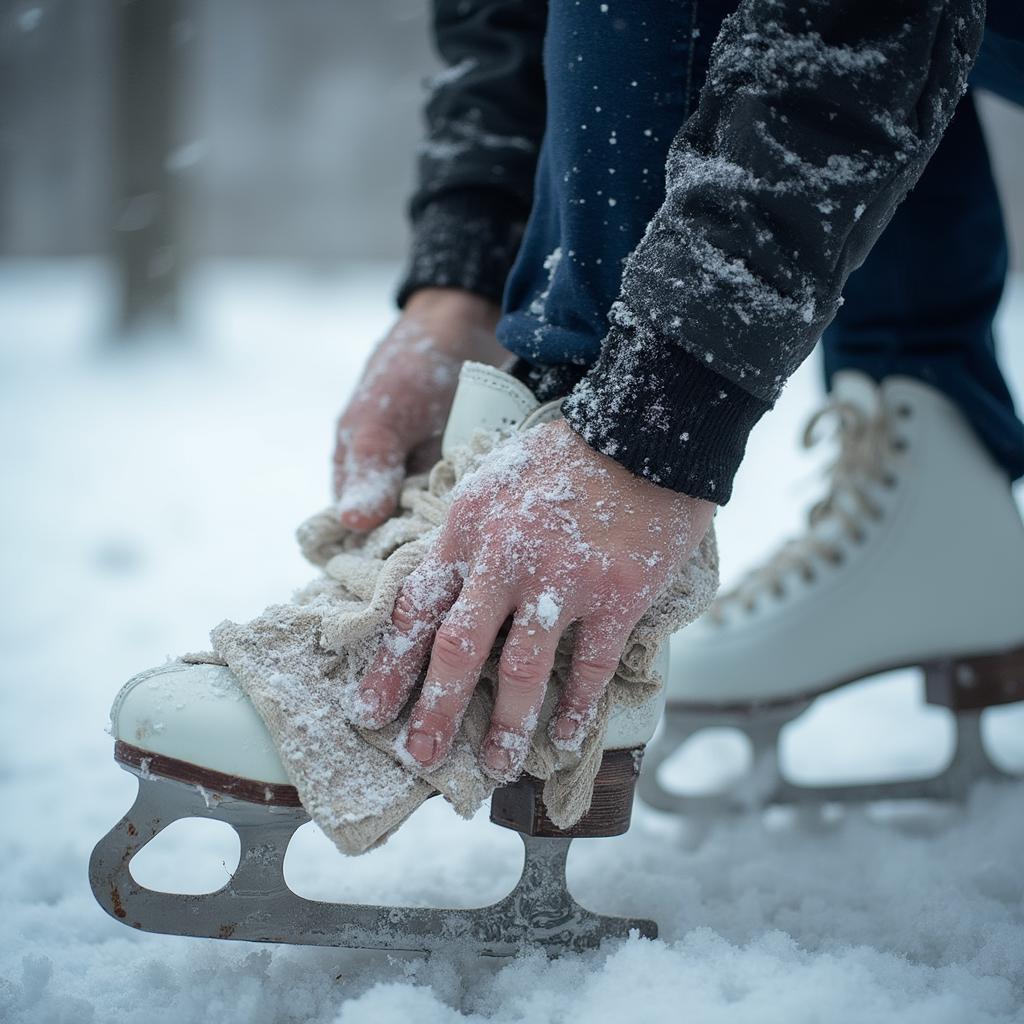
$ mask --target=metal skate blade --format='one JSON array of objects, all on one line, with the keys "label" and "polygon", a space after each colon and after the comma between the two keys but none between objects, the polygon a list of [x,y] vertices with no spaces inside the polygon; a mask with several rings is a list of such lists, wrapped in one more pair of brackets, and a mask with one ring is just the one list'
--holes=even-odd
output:
[{"label": "metal skate blade", "polygon": [[[964,801],[976,783],[983,780],[1011,780],[1016,778],[994,765],[985,748],[980,727],[981,711],[960,711],[955,717],[957,739],[954,753],[947,767],[934,776],[893,781],[815,785],[794,782],[783,775],[777,757],[780,730],[810,707],[809,701],[752,714],[723,710],[698,714],[667,708],[664,732],[647,750],[645,769],[637,787],[642,800],[655,809],[700,819],[747,813],[772,806],[874,803],[884,801]],[[667,789],[658,777],[658,770],[689,738],[704,729],[723,726],[733,728],[749,736],[755,760],[747,776],[732,788],[708,794],[684,794]]]},{"label": "metal skate blade", "polygon": [[[777,751],[781,729],[811,706],[807,701],[778,708],[760,709],[756,717],[732,711],[685,712],[669,707],[664,714],[662,734],[647,749],[638,788],[641,799],[655,809],[696,818],[710,818],[751,812],[770,804],[778,786],[779,774]],[[659,770],[691,737],[709,728],[732,728],[748,737],[752,754],[751,770],[729,788],[707,793],[681,793],[668,789],[659,778]]]},{"label": "metal skate blade", "polygon": [[[283,872],[285,854],[293,833],[309,819],[303,808],[253,804],[160,776],[140,774],[138,798],[123,819],[96,845],[89,864],[90,883],[97,901],[114,918],[139,930],[187,936],[426,953],[472,951],[489,956],[509,956],[538,945],[551,955],[594,948],[607,938],[626,938],[632,931],[653,939],[658,933],[654,922],[598,915],[578,905],[566,888],[565,865],[570,839],[524,837],[525,855],[522,876],[510,894],[492,906],[463,910],[330,903],[301,898],[288,887]],[[186,817],[212,818],[226,822],[237,832],[241,844],[239,865],[229,882],[216,892],[196,895],[159,892],[140,885],[128,870],[132,857],[173,821]]]}]

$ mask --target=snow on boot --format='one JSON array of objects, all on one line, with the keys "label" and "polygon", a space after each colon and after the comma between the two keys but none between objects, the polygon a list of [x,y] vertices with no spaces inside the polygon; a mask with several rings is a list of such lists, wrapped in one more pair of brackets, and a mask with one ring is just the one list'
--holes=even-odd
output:
[{"label": "snow on boot", "polygon": [[[594,947],[607,937],[626,937],[633,929],[650,938],[658,935],[655,922],[598,915],[580,906],[567,890],[565,860],[572,838],[614,836],[628,830],[640,759],[662,713],[665,691],[637,707],[617,707],[611,712],[590,810],[569,831],[556,828],[546,814],[540,782],[527,776],[493,792],[490,820],[520,833],[526,849],[522,876],[511,893],[493,906],[466,910],[339,904],[304,899],[289,889],[283,871],[286,850],[294,832],[309,819],[289,781],[264,723],[227,667],[174,663],[134,676],[119,693],[111,712],[116,762],[140,778],[137,799],[125,816],[96,846],[90,862],[90,882],[98,902],[114,917],[143,931],[255,941],[430,952],[476,948],[484,955],[506,956],[536,944],[551,954]],[[224,821],[240,836],[240,862],[228,884],[214,893],[196,895],[157,892],[140,885],[129,873],[130,860],[173,821],[189,816]],[[444,437],[444,450],[466,441],[475,429],[526,428],[558,414],[558,402],[540,406],[529,389],[510,376],[480,364],[465,365]],[[663,652],[662,678],[667,670],[667,650]]]},{"label": "snow on boot", "polygon": [[[705,616],[673,637],[665,731],[650,748],[640,791],[645,802],[664,810],[703,815],[775,804],[965,797],[975,779],[1006,776],[988,758],[979,732],[982,709],[1024,699],[1024,529],[1005,474],[994,463],[956,407],[938,391],[917,380],[893,375],[879,385],[856,371],[837,373],[830,401],[809,422],[803,444],[810,446],[823,419],[838,420],[839,456],[830,468],[828,494],[811,509],[805,534],[789,542],[717,600]],[[923,670],[925,701],[951,709],[955,716],[958,743],[948,767],[934,778],[809,787],[789,781],[780,770],[778,748],[781,728],[806,711],[817,696],[888,670],[912,667]],[[658,768],[697,732],[710,727],[734,727],[749,736],[754,758],[748,775],[725,792],[689,796],[668,791],[658,778]]]}]

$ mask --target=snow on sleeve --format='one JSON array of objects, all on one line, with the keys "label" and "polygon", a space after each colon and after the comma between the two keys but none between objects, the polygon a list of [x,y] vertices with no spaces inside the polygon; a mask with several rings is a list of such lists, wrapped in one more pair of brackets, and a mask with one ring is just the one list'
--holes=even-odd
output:
[{"label": "snow on sleeve", "polygon": [[566,416],[588,443],[655,482],[719,502],[727,497],[750,430],[834,317],[847,276],[861,263],[933,153],[964,90],[984,26],[981,0],[746,0],[723,24],[697,108],[674,141],[666,167],[666,198],[626,264],[619,298],[610,312],[611,329],[597,363],[566,404]]},{"label": "snow on sleeve", "polygon": [[980,19],[978,5],[947,0],[854,1],[847,16],[833,0],[803,3],[749,0],[722,26],[698,108],[674,142],[667,165],[666,199],[628,263],[614,322],[625,328],[639,320],[686,348],[697,359],[711,352],[716,371],[770,402],[834,315],[845,277],[858,265],[930,157],[966,85]]}]

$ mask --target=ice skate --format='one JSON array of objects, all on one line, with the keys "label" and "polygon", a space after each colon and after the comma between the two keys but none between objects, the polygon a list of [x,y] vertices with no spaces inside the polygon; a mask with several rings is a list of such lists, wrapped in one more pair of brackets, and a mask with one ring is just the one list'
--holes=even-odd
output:
[{"label": "ice skate", "polygon": [[[1024,529],[1004,474],[992,462],[957,409],[936,390],[910,378],[890,377],[880,387],[858,372],[838,373],[830,403],[807,425],[806,445],[825,415],[838,418],[839,455],[830,470],[829,494],[811,510],[805,534],[789,543],[717,601],[703,618],[674,637],[665,730],[650,750],[641,788],[642,799],[655,808],[697,815],[758,808],[773,804],[964,798],[976,780],[1008,777],[991,762],[981,738],[980,717],[985,708],[1024,699]],[[925,701],[948,708],[955,718],[956,747],[947,767],[936,776],[860,784],[809,786],[790,781],[780,769],[778,750],[781,729],[806,711],[817,696],[890,669],[920,668]],[[739,729],[749,737],[753,756],[749,774],[726,792],[688,796],[670,792],[658,778],[658,767],[701,729],[724,726]]]},{"label": "ice skate", "polygon": [[[328,903],[306,899],[289,890],[282,870],[290,837],[309,819],[283,768],[264,723],[227,667],[177,664],[147,671],[128,682],[116,699],[111,714],[115,761],[139,778],[138,798],[125,816],[97,845],[90,861],[90,882],[99,904],[119,921],[144,931],[240,940],[427,952],[475,948],[483,955],[504,956],[536,944],[551,954],[597,946],[604,938],[658,934],[654,922],[597,915],[576,903],[566,887],[565,861],[572,838],[617,836],[629,828],[634,788],[644,747],[654,731],[664,703],[664,691],[639,707],[612,711],[590,810],[572,829],[562,831],[547,816],[539,781],[528,776],[493,792],[490,821],[520,833],[526,850],[522,876],[510,894],[494,905],[475,909],[441,909]],[[132,858],[169,824],[185,817],[212,818],[229,824],[240,837],[240,862],[228,884],[211,894],[187,895],[155,891],[138,884],[129,872]],[[477,428],[515,425],[555,411],[538,407],[530,391],[508,375],[474,364],[464,373],[444,438],[446,448]]]}]

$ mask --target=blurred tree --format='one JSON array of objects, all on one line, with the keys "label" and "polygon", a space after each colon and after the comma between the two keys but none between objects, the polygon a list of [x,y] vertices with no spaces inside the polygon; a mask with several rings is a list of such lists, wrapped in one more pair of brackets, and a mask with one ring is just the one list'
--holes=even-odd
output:
[{"label": "blurred tree", "polygon": [[115,194],[112,247],[119,284],[119,339],[132,341],[151,328],[173,327],[177,321],[183,255],[179,222],[178,180],[174,172],[179,133],[181,85],[193,31],[187,16],[188,0],[116,0],[113,27],[115,42],[113,161]]}]

